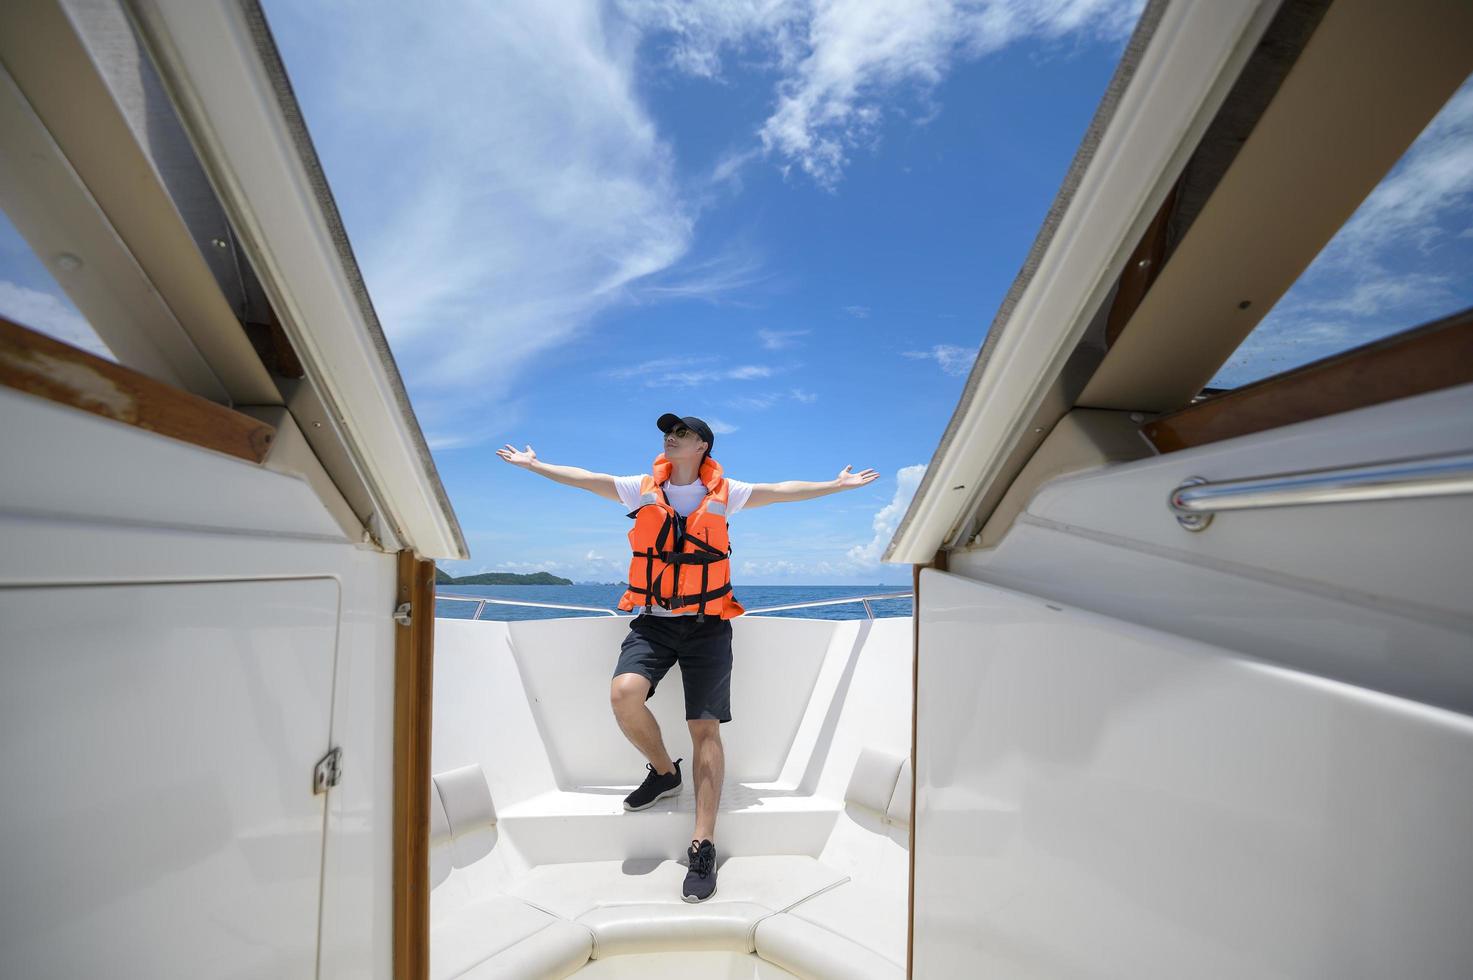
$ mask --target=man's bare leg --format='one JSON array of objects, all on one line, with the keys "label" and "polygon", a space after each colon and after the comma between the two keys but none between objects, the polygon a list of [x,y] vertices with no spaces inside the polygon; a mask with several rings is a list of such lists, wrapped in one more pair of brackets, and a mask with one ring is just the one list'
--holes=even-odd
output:
[{"label": "man's bare leg", "polygon": [[648,679],[637,673],[623,673],[615,676],[611,685],[611,702],[614,714],[623,733],[648,760],[658,774],[668,774],[674,772],[675,767],[666,750],[658,723],[644,702],[651,687]]},{"label": "man's bare leg", "polygon": [[719,731],[719,722],[714,719],[687,720],[692,738],[696,802],[696,821],[693,839],[697,841],[707,839],[714,841],[714,830],[724,778],[724,750]]}]

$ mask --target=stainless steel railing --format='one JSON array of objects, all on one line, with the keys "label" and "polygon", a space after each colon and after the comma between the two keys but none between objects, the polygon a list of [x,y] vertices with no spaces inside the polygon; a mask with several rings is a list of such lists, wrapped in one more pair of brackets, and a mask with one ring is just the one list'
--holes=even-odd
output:
[{"label": "stainless steel railing", "polygon": [[[619,611],[600,607],[522,600],[512,600],[484,597],[437,593],[435,599],[440,600],[471,602],[477,603],[477,607],[470,619],[479,620],[486,604],[525,606],[602,613],[618,617],[623,614]],[[868,619],[875,619],[871,601],[914,597],[911,591],[897,592],[823,600],[815,600],[749,610],[743,615],[749,615],[802,608],[859,602],[863,604]]]},{"label": "stainless steel railing", "polygon": [[608,608],[521,600],[512,600],[487,597],[457,595],[436,592],[436,600],[475,602],[478,606],[470,619],[478,621],[487,604],[523,606],[603,613],[617,617],[620,613]]},{"label": "stainless steel railing", "polygon": [[875,619],[870,601],[889,599],[911,598],[913,594],[909,591],[891,593],[875,594],[864,596],[825,600],[815,600],[806,602],[767,607],[746,611],[745,615],[752,615],[762,613],[818,606],[842,604],[856,602],[863,602],[868,619]]},{"label": "stainless steel railing", "polygon": [[1183,482],[1170,493],[1169,505],[1182,527],[1196,532],[1205,528],[1217,512],[1315,504],[1398,499],[1473,493],[1473,452],[1417,458],[1381,463],[1214,482],[1195,477]]}]

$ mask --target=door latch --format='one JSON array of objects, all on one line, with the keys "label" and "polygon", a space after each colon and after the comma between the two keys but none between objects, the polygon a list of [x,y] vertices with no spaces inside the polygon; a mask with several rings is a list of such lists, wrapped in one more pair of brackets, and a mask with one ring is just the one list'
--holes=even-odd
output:
[{"label": "door latch", "polygon": [[313,794],[317,795],[325,793],[329,788],[337,786],[340,781],[342,773],[342,750],[338,747],[334,747],[315,764],[313,776]]}]

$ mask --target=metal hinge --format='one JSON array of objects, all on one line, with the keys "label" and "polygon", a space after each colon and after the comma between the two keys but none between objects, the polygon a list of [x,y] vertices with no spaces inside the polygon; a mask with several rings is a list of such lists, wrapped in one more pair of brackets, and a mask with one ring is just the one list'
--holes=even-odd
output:
[{"label": "metal hinge", "polygon": [[313,778],[313,795],[324,794],[329,788],[337,786],[340,781],[342,773],[342,749],[335,747],[315,764]]},{"label": "metal hinge", "polygon": [[400,626],[407,626],[411,625],[412,617],[412,607],[410,602],[403,602],[395,610],[392,618]]}]

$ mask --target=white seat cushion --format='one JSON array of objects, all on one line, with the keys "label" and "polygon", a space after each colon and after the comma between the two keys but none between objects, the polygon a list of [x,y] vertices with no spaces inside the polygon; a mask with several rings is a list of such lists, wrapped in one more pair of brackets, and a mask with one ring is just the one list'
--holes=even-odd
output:
[{"label": "white seat cushion", "polygon": [[[490,977],[563,977],[587,960],[593,947],[589,930],[560,920],[517,899],[498,896],[461,908],[440,918],[431,925],[431,976],[439,980],[463,976]],[[577,960],[576,965],[562,973],[555,972],[563,964]]]},{"label": "white seat cushion", "polygon": [[781,913],[761,919],[755,933],[756,952],[759,956],[806,980],[903,980],[905,973],[903,965],[892,962],[853,940],[789,913]]},{"label": "white seat cushion", "polygon": [[912,786],[912,771],[909,758],[905,758],[901,765],[890,801],[885,812],[887,819],[898,825],[908,826],[910,821]]},{"label": "white seat cushion", "polygon": [[438,788],[432,779],[429,789],[430,815],[430,842],[432,846],[448,842],[452,836],[449,821],[445,811],[442,798]]},{"label": "white seat cushion", "polygon": [[433,781],[438,789],[452,835],[457,837],[470,831],[496,822],[496,815],[489,788],[479,763],[433,775]]},{"label": "white seat cushion", "polygon": [[[622,905],[666,905],[687,909],[692,907],[681,899],[681,888],[687,869],[685,864],[672,860],[634,859],[629,860],[538,865],[508,888],[510,894],[567,919],[576,920],[594,908]],[[719,857],[717,893],[700,905],[722,902],[748,902],[778,912],[846,879],[844,875],[806,855]]]},{"label": "white seat cushion", "polygon": [[459,980],[560,980],[577,972],[588,963],[592,940],[584,928],[556,919],[553,924],[520,941],[513,946],[478,964],[460,976]]},{"label": "white seat cushion", "polygon": [[429,787],[430,815],[430,877],[432,890],[448,878],[452,870],[452,862],[449,844],[451,837],[449,825],[443,806],[439,791],[432,781]]},{"label": "white seat cushion", "polygon": [[903,757],[868,747],[862,747],[844,797],[847,802],[863,806],[880,814],[885,814],[892,798]]},{"label": "white seat cushion", "polygon": [[790,908],[786,913],[849,939],[894,964],[904,964],[906,955],[908,905],[905,882],[901,880],[894,892],[883,892],[871,885],[850,881],[828,890]]},{"label": "white seat cushion", "polygon": [[714,897],[698,904],[675,903],[619,905],[596,908],[579,917],[577,922],[591,930],[594,938],[593,958],[627,954],[672,951],[724,950],[747,953],[753,952],[753,932],[758,921],[773,912],[769,908],[748,902],[716,901]]}]

